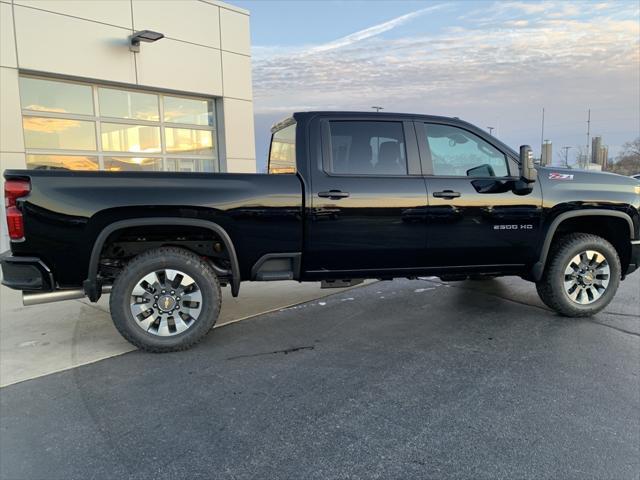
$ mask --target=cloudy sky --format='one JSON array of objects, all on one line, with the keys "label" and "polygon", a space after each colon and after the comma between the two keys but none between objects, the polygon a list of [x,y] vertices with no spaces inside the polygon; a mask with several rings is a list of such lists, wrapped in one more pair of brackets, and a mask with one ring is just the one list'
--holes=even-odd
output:
[{"label": "cloudy sky", "polygon": [[554,161],[560,163],[561,146],[572,146],[569,161],[586,142],[587,110],[591,108],[591,133],[602,135],[614,156],[624,142],[640,135],[640,4],[637,0],[604,2],[439,1],[232,1],[251,11],[253,71],[258,168],[265,164],[271,125],[296,110],[327,109],[367,110],[374,104],[391,111],[457,116],[483,127],[495,126],[498,137],[515,148],[527,142],[539,153],[541,134],[541,109],[545,107],[545,137],[554,143]]}]

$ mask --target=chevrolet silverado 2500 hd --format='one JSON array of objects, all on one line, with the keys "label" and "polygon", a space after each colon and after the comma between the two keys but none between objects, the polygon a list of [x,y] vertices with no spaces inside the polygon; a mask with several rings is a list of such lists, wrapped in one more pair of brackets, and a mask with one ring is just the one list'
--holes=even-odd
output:
[{"label": "chevrolet silverado 2500 hd", "polygon": [[243,281],[320,281],[342,285],[366,278],[388,279],[432,274],[448,280],[516,275],[536,283],[540,297],[549,307],[568,317],[595,315],[611,301],[620,282],[640,265],[640,189],[637,180],[617,175],[564,169],[534,167],[530,148],[523,146],[518,153],[475,126],[455,118],[401,114],[338,112],[300,112],[273,127],[267,174],[140,172],[91,172],[56,170],[6,170],[5,203],[12,250],[2,255],[3,284],[23,292],[25,304],[87,296],[93,302],[109,290],[111,315],[120,333],[137,347],[158,352],[185,349],[200,339],[213,327],[220,311],[220,286],[229,286],[234,297]]}]

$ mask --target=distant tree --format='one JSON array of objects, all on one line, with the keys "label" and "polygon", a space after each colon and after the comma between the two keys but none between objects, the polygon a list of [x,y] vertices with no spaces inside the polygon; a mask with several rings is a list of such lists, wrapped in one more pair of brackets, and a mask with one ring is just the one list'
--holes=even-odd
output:
[{"label": "distant tree", "polygon": [[587,155],[587,151],[584,145],[579,145],[575,148],[577,149],[576,157],[576,161],[573,167],[577,168],[581,168],[586,166],[591,160],[589,156]]},{"label": "distant tree", "polygon": [[621,151],[614,162],[608,163],[606,170],[615,173],[623,175],[631,175],[640,173],[640,136],[635,139],[624,144]]},{"label": "distant tree", "polygon": [[633,155],[637,158],[638,157],[640,157],[640,136],[635,139],[635,140],[625,143],[623,146],[628,154]]}]

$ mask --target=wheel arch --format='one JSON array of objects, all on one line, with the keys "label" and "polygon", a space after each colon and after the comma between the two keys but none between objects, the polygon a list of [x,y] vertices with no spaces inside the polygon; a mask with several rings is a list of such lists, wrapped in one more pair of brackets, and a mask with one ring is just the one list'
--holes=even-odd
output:
[{"label": "wheel arch", "polygon": [[216,223],[207,220],[175,217],[154,217],[150,218],[135,218],[113,222],[104,227],[97,236],[94,242],[90,256],[87,278],[83,283],[84,291],[91,301],[97,301],[100,297],[102,290],[102,286],[98,280],[98,274],[100,257],[107,240],[113,233],[132,227],[167,226],[186,226],[197,227],[209,230],[218,235],[223,242],[228,253],[231,266],[231,292],[235,298],[238,294],[241,280],[239,264],[236,251],[231,238],[224,228]]},{"label": "wheel arch", "polygon": [[628,226],[629,231],[627,237],[630,241],[635,239],[635,230],[633,221],[629,215],[621,211],[602,209],[589,209],[587,210],[571,211],[560,214],[552,221],[546,233],[538,261],[533,266],[531,270],[531,275],[534,281],[538,281],[542,278],[550,249],[556,234],[564,222],[570,221],[573,219],[580,219],[584,220],[590,217],[604,217],[615,218],[624,221]]}]

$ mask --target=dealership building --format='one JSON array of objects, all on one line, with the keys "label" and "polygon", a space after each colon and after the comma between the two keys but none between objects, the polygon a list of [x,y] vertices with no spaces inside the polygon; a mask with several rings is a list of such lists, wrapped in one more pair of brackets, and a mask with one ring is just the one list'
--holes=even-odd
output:
[{"label": "dealership building", "polygon": [[[120,171],[252,172],[256,171],[252,100],[249,11],[215,0],[0,0],[0,169],[33,168]],[[2,248],[7,249],[6,227],[3,217]]]}]

